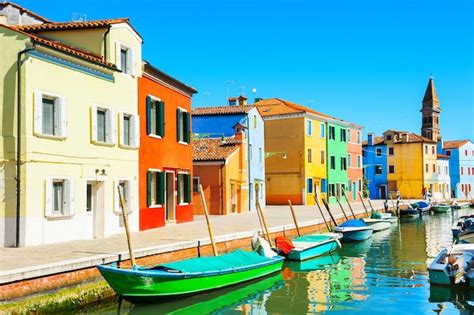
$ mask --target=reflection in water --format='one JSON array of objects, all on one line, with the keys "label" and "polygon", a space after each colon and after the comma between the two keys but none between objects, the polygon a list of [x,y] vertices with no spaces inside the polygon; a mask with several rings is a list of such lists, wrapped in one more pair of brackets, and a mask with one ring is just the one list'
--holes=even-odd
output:
[{"label": "reflection in water", "polygon": [[[421,314],[449,313],[472,314],[474,310],[474,290],[454,290],[448,287],[430,287],[428,279],[426,266],[436,255],[441,248],[451,244],[451,226],[453,218],[473,211],[466,209],[444,214],[428,215],[420,219],[393,225],[391,229],[375,233],[372,239],[359,243],[344,244],[342,249],[330,255],[302,262],[288,262],[281,273],[257,281],[167,303],[141,306],[135,306],[125,302],[121,304],[121,313],[144,314],[154,313],[185,314],[288,314],[327,313],[334,311],[341,313],[387,313],[396,314],[402,312]],[[87,309],[91,312],[116,314],[118,305],[115,301],[101,306]]]}]

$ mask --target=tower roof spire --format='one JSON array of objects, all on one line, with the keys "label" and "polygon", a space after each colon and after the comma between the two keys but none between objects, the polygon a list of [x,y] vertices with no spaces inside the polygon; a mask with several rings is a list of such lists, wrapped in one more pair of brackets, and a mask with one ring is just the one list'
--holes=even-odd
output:
[{"label": "tower roof spire", "polygon": [[434,107],[439,107],[439,101],[434,83],[433,77],[431,74],[429,80],[423,99],[422,104],[423,102],[423,107],[431,107],[436,108]]}]

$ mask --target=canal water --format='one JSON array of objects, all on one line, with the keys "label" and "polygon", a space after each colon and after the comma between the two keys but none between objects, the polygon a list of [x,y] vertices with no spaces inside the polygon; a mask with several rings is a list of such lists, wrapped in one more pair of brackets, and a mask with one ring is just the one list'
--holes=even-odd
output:
[{"label": "canal water", "polygon": [[412,314],[474,314],[474,292],[467,290],[454,290],[443,287],[431,287],[428,280],[427,265],[436,255],[440,249],[452,243],[451,230],[452,221],[455,217],[474,211],[467,209],[445,214],[428,215],[415,221],[394,224],[391,229],[374,234],[373,239],[360,243],[344,244],[342,248],[331,255],[299,263],[286,263],[282,272],[257,281],[171,302],[149,305],[133,305],[127,302],[115,300],[81,310],[86,313],[109,314],[296,314],[330,313],[343,314],[395,314],[399,313]]}]

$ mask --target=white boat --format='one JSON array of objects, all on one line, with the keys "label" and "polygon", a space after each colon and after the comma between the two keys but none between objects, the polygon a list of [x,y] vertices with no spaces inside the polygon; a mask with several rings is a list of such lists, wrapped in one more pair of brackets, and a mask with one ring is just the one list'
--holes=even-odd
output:
[{"label": "white boat", "polygon": [[384,230],[389,229],[392,223],[392,222],[387,219],[380,219],[364,218],[363,220],[368,226],[372,227],[374,232],[376,232]]},{"label": "white boat", "polygon": [[434,284],[445,285],[465,286],[474,287],[474,244],[458,244],[442,249],[433,261],[428,267],[430,283]]}]

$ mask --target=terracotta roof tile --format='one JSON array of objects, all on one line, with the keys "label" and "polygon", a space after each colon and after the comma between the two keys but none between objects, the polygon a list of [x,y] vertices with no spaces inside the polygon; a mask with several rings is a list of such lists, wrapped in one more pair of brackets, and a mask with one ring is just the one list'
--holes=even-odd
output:
[{"label": "terracotta roof tile", "polygon": [[[388,130],[384,133],[384,134],[388,132],[392,132],[397,136],[399,136],[392,140],[395,143],[413,143],[424,142],[431,143],[435,143],[437,142],[433,140],[414,133],[406,131]],[[401,134],[406,134],[408,135],[408,139],[407,139]]]},{"label": "terracotta roof tile", "polygon": [[454,140],[452,141],[444,141],[443,145],[443,149],[455,149],[459,148],[468,142],[470,141],[468,140]]},{"label": "terracotta roof tile", "polygon": [[81,29],[92,28],[101,28],[106,27],[112,24],[123,23],[128,23],[130,19],[126,18],[121,18],[117,19],[111,19],[90,21],[78,22],[53,22],[40,24],[26,25],[18,25],[14,27],[23,31],[28,32],[58,31],[59,30]]},{"label": "terracotta roof tile", "polygon": [[225,160],[235,151],[240,147],[236,142],[233,137],[229,138],[225,138],[225,144],[221,138],[209,138],[193,140],[193,161],[221,161]]},{"label": "terracotta roof tile", "polygon": [[247,113],[254,108],[256,107],[252,105],[246,105],[242,106],[236,105],[226,105],[228,106],[206,107],[198,107],[193,109],[192,111],[192,115],[196,116],[207,115],[216,115],[237,114],[242,114]]},{"label": "terracotta roof tile", "polygon": [[[377,136],[373,137],[373,145],[375,145],[382,144],[384,141],[384,137],[382,136]],[[362,145],[368,145],[368,141],[366,140],[367,141],[363,141]]]},{"label": "terracotta roof tile", "polygon": [[79,49],[65,44],[60,42],[44,38],[40,36],[27,33],[22,31],[17,28],[12,27],[4,25],[0,25],[0,27],[4,27],[23,34],[31,38],[33,41],[46,46],[80,58],[115,70],[117,69],[113,63],[107,62],[100,56]]},{"label": "terracotta roof tile", "polygon": [[266,116],[281,115],[300,113],[312,113],[324,117],[328,118],[332,118],[332,117],[303,106],[299,105],[295,103],[278,98],[273,98],[269,99],[265,99],[255,103],[260,113],[264,117]]}]

